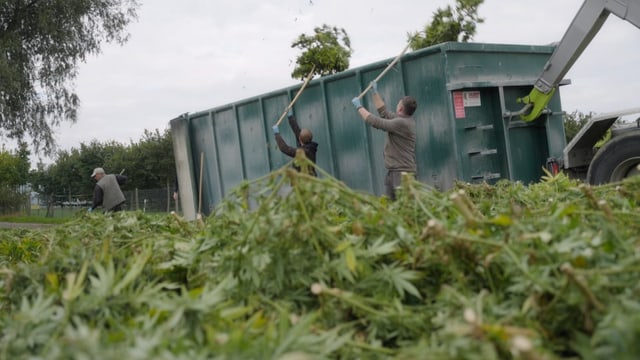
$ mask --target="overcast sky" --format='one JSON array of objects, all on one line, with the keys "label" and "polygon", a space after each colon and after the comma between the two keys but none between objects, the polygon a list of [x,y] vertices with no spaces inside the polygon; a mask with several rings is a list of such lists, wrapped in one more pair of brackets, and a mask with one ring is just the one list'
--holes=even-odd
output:
[{"label": "overcast sky", "polygon": [[[185,112],[196,112],[297,84],[290,76],[299,50],[289,46],[301,33],[312,34],[313,28],[325,24],[344,28],[350,37],[353,50],[351,68],[396,56],[405,46],[408,32],[422,30],[438,7],[454,4],[454,0],[283,0],[273,1],[237,0],[142,0],[138,21],[129,26],[130,40],[124,46],[106,45],[99,56],[91,58],[80,67],[76,87],[81,103],[78,122],[74,124],[64,123],[57,130],[56,138],[61,148],[68,149],[95,139],[102,142],[112,140],[125,143],[140,140],[144,130],[165,129],[171,119]],[[612,15],[566,77],[573,83],[561,89],[564,111],[605,112],[640,106],[640,30]],[[478,12],[486,21],[478,27],[475,42],[521,44],[547,44],[559,41],[583,0],[486,0]]]}]

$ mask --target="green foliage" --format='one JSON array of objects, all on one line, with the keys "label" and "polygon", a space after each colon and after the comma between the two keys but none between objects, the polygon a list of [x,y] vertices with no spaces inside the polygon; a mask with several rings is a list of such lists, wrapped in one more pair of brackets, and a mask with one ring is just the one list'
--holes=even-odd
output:
[{"label": "green foliage", "polygon": [[477,24],[483,23],[484,19],[478,16],[478,8],[485,0],[456,0],[455,9],[448,5],[444,8],[438,8],[434,14],[431,23],[427,24],[423,31],[409,34],[410,45],[413,50],[416,50],[449,41],[458,42],[467,42],[472,40],[476,32]]},{"label": "green foliage", "polygon": [[30,153],[26,143],[20,141],[18,150],[14,153],[7,151],[3,148],[0,152],[0,185],[7,185],[11,186],[24,185],[27,183],[30,165],[29,157]]},{"label": "green foliage", "polygon": [[20,141],[19,148],[16,152],[11,152],[7,151],[3,148],[0,152],[0,213],[12,213],[19,210],[21,206],[25,204],[27,199],[27,194],[21,193],[17,190],[18,186],[27,184],[30,165],[29,155],[30,153],[26,143]]},{"label": "green foliage", "polygon": [[[596,113],[590,112],[585,114],[577,110],[571,113],[565,113],[563,118],[564,122],[565,138],[568,144],[577,134],[580,130]],[[594,148],[598,149],[600,148],[611,139],[612,134],[611,127],[604,133],[603,137],[594,144]]]},{"label": "green foliage", "polygon": [[134,211],[105,215],[83,213],[63,226],[38,231],[12,230],[2,233],[9,241],[0,242],[0,353],[2,358],[62,358],[317,359],[419,359],[476,359],[637,358],[640,335],[639,311],[640,275],[639,229],[640,177],[633,177],[614,185],[589,187],[560,174],[531,185],[503,181],[493,186],[460,183],[444,194],[405,176],[395,202],[354,191],[330,176],[312,177],[292,170],[288,165],[262,178],[239,186],[202,222],[186,222],[177,216],[148,216]]},{"label": "green foliage", "polygon": [[81,143],[79,148],[75,148],[58,152],[55,163],[48,166],[39,165],[37,170],[30,173],[31,181],[37,191],[50,195],[67,196],[92,195],[95,183],[90,177],[92,170],[97,167],[102,167],[109,173],[120,174],[123,170],[128,179],[126,187],[132,189],[136,188],[145,189],[167,187],[175,177],[175,159],[173,153],[173,145],[171,135],[168,129],[162,132],[157,129],[153,131],[145,130],[143,137],[138,141],[126,145],[113,141],[103,143],[93,140],[89,144]]},{"label": "green foliage", "polygon": [[349,68],[349,62],[352,52],[349,37],[344,29],[323,24],[323,26],[314,28],[314,35],[301,34],[291,45],[292,48],[299,48],[302,52],[298,57],[296,61],[296,66],[291,74],[292,78],[303,80],[315,65],[313,74],[323,76],[341,72]]},{"label": "green foliage", "polygon": [[576,110],[571,113],[567,113],[565,112],[563,117],[566,143],[568,144],[575,136],[584,125],[593,117],[594,113],[589,111],[588,115],[577,110]]},{"label": "green foliage", "polygon": [[19,211],[21,208],[27,201],[28,194],[23,193],[16,191],[16,187],[5,184],[0,184],[0,214],[11,214]]},{"label": "green foliage", "polygon": [[13,0],[0,3],[0,111],[0,130],[10,138],[22,139],[29,135],[36,150],[43,149],[46,155],[52,152],[55,144],[52,127],[64,121],[76,122],[79,100],[73,89],[78,64],[88,56],[98,54],[103,42],[116,42],[122,44],[127,40],[126,27],[136,16],[135,9],[139,6],[137,0],[114,0],[104,1],[82,0],[51,0],[47,1]]},{"label": "green foliage", "polygon": [[[161,133],[158,129],[154,131],[145,130],[142,138],[137,142],[132,142],[128,147],[120,169],[126,169],[126,173],[131,177],[130,187],[144,189],[165,187],[171,183],[175,177],[175,158],[173,154],[173,143],[170,131],[168,129]],[[119,169],[116,165],[115,169]]]},{"label": "green foliage", "polygon": [[62,224],[69,220],[69,217],[74,215],[72,214],[67,217],[61,217],[53,218],[55,217],[32,216],[14,216],[16,215],[8,216],[0,216],[0,222],[18,223],[18,224],[22,223],[35,224]]}]

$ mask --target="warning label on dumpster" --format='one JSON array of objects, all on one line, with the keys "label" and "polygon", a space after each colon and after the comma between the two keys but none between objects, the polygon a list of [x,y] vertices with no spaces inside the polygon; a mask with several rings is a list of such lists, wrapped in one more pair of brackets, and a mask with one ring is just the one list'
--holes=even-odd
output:
[{"label": "warning label on dumpster", "polygon": [[457,118],[465,118],[464,100],[463,93],[464,92],[457,91],[453,93],[453,101],[455,116]]},{"label": "warning label on dumpster", "polygon": [[457,118],[466,118],[465,107],[476,107],[481,106],[481,100],[480,91],[454,91],[453,94],[453,100],[455,116]]},{"label": "warning label on dumpster", "polygon": [[481,106],[481,102],[480,91],[467,91],[463,92],[463,102],[465,107],[474,107]]}]

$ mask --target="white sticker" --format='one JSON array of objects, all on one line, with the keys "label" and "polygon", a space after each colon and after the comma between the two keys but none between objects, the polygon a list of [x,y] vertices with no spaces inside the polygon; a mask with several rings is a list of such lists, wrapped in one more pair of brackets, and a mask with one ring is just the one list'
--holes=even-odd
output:
[{"label": "white sticker", "polygon": [[463,94],[463,101],[464,107],[474,107],[481,106],[481,100],[480,91],[464,91]]}]

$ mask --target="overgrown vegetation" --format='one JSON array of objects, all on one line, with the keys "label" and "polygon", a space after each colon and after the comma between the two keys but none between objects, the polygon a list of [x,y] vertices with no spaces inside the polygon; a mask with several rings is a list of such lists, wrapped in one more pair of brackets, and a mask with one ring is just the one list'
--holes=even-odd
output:
[{"label": "overgrown vegetation", "polygon": [[586,186],[559,175],[529,186],[504,181],[492,186],[460,183],[450,191],[442,194],[406,176],[396,202],[351,190],[331,177],[314,178],[292,170],[287,166],[260,179],[242,184],[203,222],[185,222],[176,216],[152,217],[133,212],[105,216],[85,213],[63,226],[41,231],[13,230],[0,243],[0,358],[79,359],[83,358],[296,359],[411,359],[428,357],[435,359],[633,359],[640,355],[640,276],[639,228],[640,176],[621,183],[597,187]]},{"label": "overgrown vegetation", "polygon": [[293,48],[297,48],[302,51],[296,60],[296,65],[291,75],[292,78],[297,79],[304,80],[308,73],[312,71],[314,75],[324,76],[334,74],[348,69],[352,52],[350,40],[345,29],[324,24],[320,27],[315,27],[313,35],[302,34],[298,36],[291,46]]},{"label": "overgrown vegetation", "polygon": [[22,193],[18,191],[13,187],[0,183],[0,215],[12,213],[17,212],[23,207],[24,207],[27,201],[27,194]]},{"label": "overgrown vegetation", "polygon": [[36,152],[41,150],[47,155],[51,155],[55,149],[54,128],[64,121],[76,122],[80,100],[74,90],[74,86],[79,64],[89,56],[100,53],[102,44],[106,42],[125,43],[128,38],[126,27],[137,18],[136,12],[139,5],[136,0],[114,0],[104,1],[82,0],[67,1],[61,0],[40,1],[26,0],[13,0],[0,2],[0,133],[9,138],[21,140],[30,137]]},{"label": "overgrown vegetation", "polygon": [[70,220],[70,217],[56,217],[34,216],[8,215],[0,216],[0,222],[5,222],[18,224],[22,223],[45,224],[61,224],[65,223]]},{"label": "overgrown vegetation", "polygon": [[26,184],[29,174],[29,168],[30,164],[29,159],[30,152],[26,143],[20,142],[16,151],[5,151],[4,145],[0,151],[0,215],[16,212],[26,205],[28,196],[24,191],[19,191],[20,186]]},{"label": "overgrown vegetation", "polygon": [[441,43],[450,41],[457,42],[467,42],[472,40],[476,33],[477,25],[483,23],[484,19],[478,15],[478,8],[485,0],[456,0],[453,8],[450,4],[443,8],[438,8],[434,13],[430,23],[426,24],[423,31],[408,34],[411,47],[413,50],[417,50]]},{"label": "overgrown vegetation", "polygon": [[95,184],[89,177],[94,167],[102,167],[109,173],[117,174],[122,172],[129,177],[124,189],[143,189],[166,188],[175,181],[176,175],[172,138],[169,129],[161,131],[157,129],[153,131],[145,130],[140,140],[126,144],[113,141],[101,142],[94,140],[87,144],[81,143],[79,147],[58,152],[54,164],[46,165],[38,164],[38,168],[29,174],[29,182],[34,190],[40,193],[43,198],[47,199],[47,208],[50,209],[57,201],[64,200],[70,201],[76,198],[84,196],[88,197],[92,195]]},{"label": "overgrown vegetation", "polygon": [[584,125],[595,115],[593,112],[586,113],[576,110],[570,113],[565,112],[563,116],[563,121],[565,133],[565,139],[567,144],[573,139]]}]

